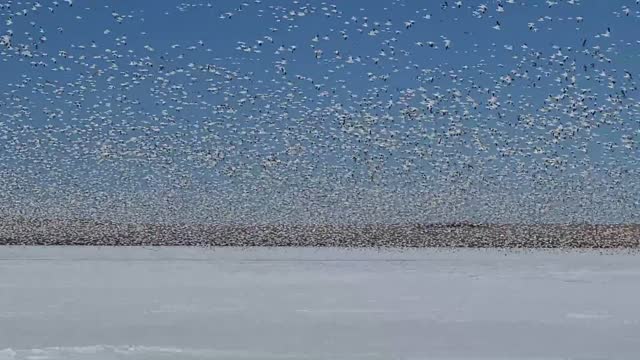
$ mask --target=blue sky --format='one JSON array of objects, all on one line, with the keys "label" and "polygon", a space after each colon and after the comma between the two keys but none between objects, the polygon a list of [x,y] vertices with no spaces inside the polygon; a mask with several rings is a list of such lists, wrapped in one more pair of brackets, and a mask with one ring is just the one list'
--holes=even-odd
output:
[{"label": "blue sky", "polygon": [[[381,217],[414,211],[411,218],[444,219],[448,216],[489,221],[503,207],[499,221],[532,220],[541,204],[563,195],[568,203],[555,206],[557,214],[595,221],[631,221],[638,206],[638,172],[639,110],[635,78],[640,76],[640,44],[633,30],[638,28],[640,6],[633,1],[463,1],[384,1],[297,2],[293,1],[75,1],[72,6],[45,1],[33,11],[34,2],[15,2],[0,11],[6,22],[1,33],[11,30],[12,47],[2,49],[2,128],[6,136],[2,156],[3,171],[17,175],[17,181],[4,180],[5,196],[20,204],[40,193],[52,202],[61,197],[72,199],[82,215],[89,205],[94,213],[123,194],[149,197],[136,203],[154,202],[167,194],[188,203],[189,193],[212,193],[211,198],[229,197],[235,208],[253,207],[236,216],[254,218],[260,213],[277,213],[290,200],[312,191],[315,205],[349,209],[342,199],[363,191],[370,200],[387,193],[393,204],[381,208]],[[427,210],[400,195],[407,193],[433,199],[438,194],[449,194],[450,202]],[[583,105],[574,112],[595,111],[590,116],[567,115],[578,100]],[[24,183],[24,195],[14,194],[15,181]],[[280,219],[301,211],[282,209]],[[492,195],[503,190],[504,204]],[[512,208],[521,209],[523,216],[510,214]]]}]

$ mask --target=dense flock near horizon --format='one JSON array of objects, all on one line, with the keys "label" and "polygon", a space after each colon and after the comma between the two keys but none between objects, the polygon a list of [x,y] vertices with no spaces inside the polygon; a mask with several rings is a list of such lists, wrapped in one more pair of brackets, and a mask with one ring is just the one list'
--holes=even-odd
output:
[{"label": "dense flock near horizon", "polygon": [[638,83],[640,76],[640,1],[557,0],[417,1],[168,1],[0,1],[0,215],[7,219],[84,219],[121,222],[244,224],[283,223],[640,223],[640,107]]}]

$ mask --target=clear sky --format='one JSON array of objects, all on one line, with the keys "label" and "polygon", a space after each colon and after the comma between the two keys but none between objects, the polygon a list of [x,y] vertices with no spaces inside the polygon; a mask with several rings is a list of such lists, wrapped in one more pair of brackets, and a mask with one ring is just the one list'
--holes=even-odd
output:
[{"label": "clear sky", "polygon": [[2,77],[0,104],[0,192],[5,200],[2,211],[80,216],[130,218],[132,213],[150,221],[460,221],[640,221],[639,159],[640,119],[636,78],[640,77],[640,6],[634,0],[482,1],[209,1],[72,1],[5,1],[0,8],[2,43],[0,50]]}]

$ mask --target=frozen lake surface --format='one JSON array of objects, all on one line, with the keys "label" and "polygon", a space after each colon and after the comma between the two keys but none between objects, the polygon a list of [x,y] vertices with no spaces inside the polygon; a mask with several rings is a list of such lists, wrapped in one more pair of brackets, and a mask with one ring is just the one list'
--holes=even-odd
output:
[{"label": "frozen lake surface", "polygon": [[640,254],[543,251],[510,252],[498,250],[416,250],[396,251],[320,249],[74,248],[0,247],[0,360],[17,359],[399,359],[638,359],[640,344]]}]

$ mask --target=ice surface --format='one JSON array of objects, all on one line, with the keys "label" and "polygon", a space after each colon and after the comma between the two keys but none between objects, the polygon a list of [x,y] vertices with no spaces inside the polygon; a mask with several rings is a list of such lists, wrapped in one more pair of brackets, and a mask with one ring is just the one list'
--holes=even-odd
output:
[{"label": "ice surface", "polygon": [[0,247],[0,359],[440,359],[636,359],[640,349],[640,256],[624,253],[538,251],[510,252],[495,250],[416,250],[396,251],[320,249],[74,248]]}]

